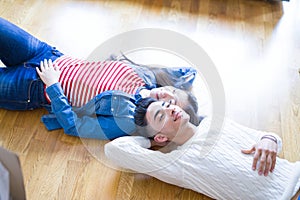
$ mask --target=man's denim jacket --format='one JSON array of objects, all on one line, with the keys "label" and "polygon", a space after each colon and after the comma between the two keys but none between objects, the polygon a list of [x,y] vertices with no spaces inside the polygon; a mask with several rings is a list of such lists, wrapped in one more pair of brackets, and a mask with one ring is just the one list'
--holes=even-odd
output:
[{"label": "man's denim jacket", "polygon": [[[72,107],[69,103],[59,83],[57,83],[47,88],[46,91],[51,100],[51,110],[50,114],[42,116],[42,121],[48,130],[53,130],[63,128],[65,133],[69,135],[83,137],[81,138],[109,139],[113,139],[121,136],[130,135],[134,133],[136,129],[133,116],[135,108],[135,103],[140,94],[130,95],[121,91],[106,91],[96,96],[83,106],[79,108]],[[167,68],[168,72],[178,80],[175,86],[176,87],[184,89],[191,87],[196,75],[196,70],[193,68],[187,68]],[[156,86],[156,81],[153,73],[142,67],[138,67],[134,69],[145,82],[148,89],[152,88]]]}]

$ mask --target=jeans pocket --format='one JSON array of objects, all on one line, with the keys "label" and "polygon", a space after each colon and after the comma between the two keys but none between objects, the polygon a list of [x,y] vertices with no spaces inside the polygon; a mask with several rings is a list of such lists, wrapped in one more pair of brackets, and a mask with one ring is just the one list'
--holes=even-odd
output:
[{"label": "jeans pocket", "polygon": [[37,61],[32,61],[28,62],[24,62],[23,66],[25,67],[23,68],[33,68],[41,66],[39,65],[41,64]]},{"label": "jeans pocket", "polygon": [[40,96],[43,95],[43,85],[38,83],[38,76],[32,64],[25,65],[13,68],[8,68],[2,71],[0,78],[0,108],[4,108],[12,110],[26,110],[35,108],[39,107],[40,101]]}]

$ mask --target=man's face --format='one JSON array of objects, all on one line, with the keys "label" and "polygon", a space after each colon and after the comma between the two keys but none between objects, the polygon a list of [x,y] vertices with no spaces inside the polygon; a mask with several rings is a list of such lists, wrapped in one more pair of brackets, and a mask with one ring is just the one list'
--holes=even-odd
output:
[{"label": "man's face", "polygon": [[183,125],[188,123],[189,121],[189,115],[183,110],[178,106],[171,104],[170,102],[158,101],[159,102],[155,102],[151,103],[147,110],[146,117],[148,123],[157,133],[160,132],[160,133],[165,135],[170,139],[174,138],[180,129]]},{"label": "man's face", "polygon": [[163,87],[155,88],[150,91],[150,97],[154,98],[160,101],[170,102],[175,105],[177,105],[182,108],[183,108],[190,104],[189,103],[188,98],[188,94],[184,91],[174,87],[170,86],[165,86]]}]

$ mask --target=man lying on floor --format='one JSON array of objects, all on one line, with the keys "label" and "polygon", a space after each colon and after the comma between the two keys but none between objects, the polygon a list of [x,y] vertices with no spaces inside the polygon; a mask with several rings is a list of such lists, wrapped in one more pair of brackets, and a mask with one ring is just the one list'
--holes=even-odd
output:
[{"label": "man lying on floor", "polygon": [[[105,153],[107,157],[119,166],[128,169],[141,173],[147,174],[168,183],[193,190],[215,199],[291,199],[299,189],[300,185],[300,161],[293,163],[277,157],[282,147],[282,142],[280,137],[273,133],[254,130],[236,123],[228,119],[224,119],[222,131],[218,133],[209,130],[212,120],[208,117],[203,119],[198,127],[189,122],[189,116],[180,107],[164,102],[148,98],[140,101],[136,109],[135,121],[138,126],[142,126],[140,134],[148,137],[138,136],[128,136],[119,138],[110,142],[105,145]],[[176,144],[178,148],[168,153],[164,153],[149,149],[153,143],[163,146],[170,142]],[[217,135],[213,143],[207,143],[207,141]]]}]

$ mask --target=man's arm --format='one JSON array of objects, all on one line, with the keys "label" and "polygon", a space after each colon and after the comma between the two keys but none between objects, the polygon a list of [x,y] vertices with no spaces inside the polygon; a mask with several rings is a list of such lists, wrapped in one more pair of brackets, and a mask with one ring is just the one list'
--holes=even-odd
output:
[{"label": "man's arm", "polygon": [[[171,154],[165,154],[158,151],[150,150],[151,143],[149,139],[141,136],[124,136],[126,137],[121,137],[114,140],[106,144],[104,148],[106,157],[110,159],[115,164],[123,168],[132,170],[137,172],[142,173],[153,175],[152,173],[155,172],[156,176],[158,175],[159,171],[164,171],[165,175],[170,171],[176,167],[174,154],[170,153]],[[163,174],[160,178],[164,179]]]},{"label": "man's arm", "polygon": [[280,136],[276,134],[271,132],[265,132],[261,134],[260,140],[265,139],[262,137],[266,136],[268,139],[268,136],[271,136],[275,138],[277,145],[277,155],[279,155],[282,150],[282,141],[281,137],[278,137]]}]

